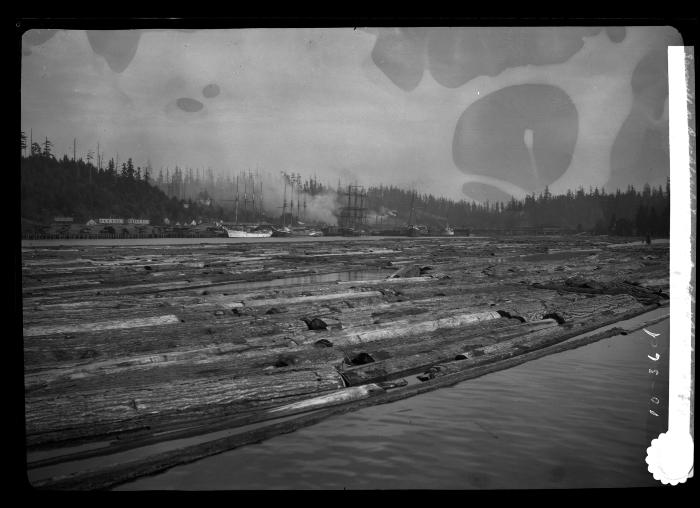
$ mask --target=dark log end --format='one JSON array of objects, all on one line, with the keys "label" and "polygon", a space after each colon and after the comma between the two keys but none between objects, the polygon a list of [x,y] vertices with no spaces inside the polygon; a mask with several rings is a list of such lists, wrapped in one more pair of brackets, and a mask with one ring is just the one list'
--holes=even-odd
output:
[{"label": "dark log end", "polygon": [[369,354],[365,352],[361,352],[350,359],[350,363],[353,365],[362,365],[375,362],[375,359]]},{"label": "dark log end", "polygon": [[327,329],[327,323],[321,319],[317,318],[310,319],[310,318],[305,317],[300,319],[305,322],[309,330],[323,330]]},{"label": "dark log end", "polygon": [[543,314],[543,319],[553,319],[560,325],[564,324],[566,322],[564,318],[561,317],[558,313],[554,312],[550,313],[548,313],[544,315]]},{"label": "dark log end", "polygon": [[[520,321],[521,322],[526,322],[526,319],[521,316],[515,315],[510,313],[510,312],[503,310],[497,310],[497,313],[503,317],[511,319],[516,319]],[[492,304],[492,306],[494,305],[496,304]]]}]

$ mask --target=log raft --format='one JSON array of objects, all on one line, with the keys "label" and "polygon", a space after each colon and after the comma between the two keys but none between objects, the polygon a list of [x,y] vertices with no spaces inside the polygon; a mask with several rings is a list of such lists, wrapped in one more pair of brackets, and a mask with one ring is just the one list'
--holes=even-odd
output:
[{"label": "log raft", "polygon": [[[580,337],[668,303],[668,244],[610,248],[614,240],[582,237],[456,238],[355,239],[351,241],[242,244],[146,245],[23,247],[22,258],[26,438],[30,481],[44,488],[104,488],[190,460],[312,423],[330,412],[377,403],[439,387],[441,383],[507,367],[520,361],[571,346]],[[125,473],[106,458],[155,443],[256,424],[263,426],[193,448],[173,449],[165,456],[144,455]],[[52,464],[75,463],[104,455],[104,465],[79,467],[66,477],[47,472]]]}]

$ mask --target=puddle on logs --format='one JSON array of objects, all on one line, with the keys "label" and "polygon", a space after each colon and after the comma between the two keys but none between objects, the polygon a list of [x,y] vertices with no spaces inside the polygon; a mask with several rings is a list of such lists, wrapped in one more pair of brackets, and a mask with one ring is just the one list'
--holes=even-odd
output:
[{"label": "puddle on logs", "polygon": [[592,250],[580,250],[558,251],[548,253],[544,253],[520,256],[513,258],[514,260],[529,261],[548,261],[565,260],[576,257],[592,255],[600,252],[599,248]]}]

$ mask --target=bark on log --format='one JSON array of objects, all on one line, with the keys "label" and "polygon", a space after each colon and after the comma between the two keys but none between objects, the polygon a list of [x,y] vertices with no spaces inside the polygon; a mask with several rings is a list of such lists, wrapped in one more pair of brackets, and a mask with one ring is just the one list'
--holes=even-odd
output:
[{"label": "bark on log", "polygon": [[[354,367],[346,367],[341,372],[348,386],[355,386],[373,382],[383,381],[420,372],[435,364],[452,360],[458,354],[466,350],[470,351],[477,348],[478,341],[501,341],[510,342],[506,339],[515,335],[519,337],[527,337],[533,332],[558,326],[556,321],[551,319],[538,322],[523,324],[515,328],[511,327],[506,330],[489,334],[488,339],[479,334],[471,337],[467,330],[461,340],[450,345],[428,349],[422,353],[392,358]],[[432,341],[428,341],[427,348],[431,345]]]},{"label": "bark on log", "polygon": [[492,311],[485,312],[460,314],[435,320],[431,320],[399,325],[393,324],[389,326],[381,326],[371,330],[360,332],[355,331],[341,335],[334,335],[330,339],[335,345],[343,346],[366,343],[390,338],[412,336],[431,332],[438,329],[456,328],[493,319],[499,319],[502,317],[498,312]]},{"label": "bark on log", "polygon": [[314,395],[327,391],[336,390],[345,386],[341,376],[334,368],[321,365],[307,370],[276,372],[266,375],[233,379],[226,377],[156,384],[141,388],[117,388],[75,393],[67,393],[63,396],[31,397],[26,402],[25,409],[27,436],[27,443],[34,445],[41,442],[112,433],[130,429],[137,425],[148,425],[149,418],[154,414],[176,419],[181,413],[216,406],[225,406],[243,409],[278,403],[286,398]]},{"label": "bark on log", "polygon": [[569,323],[560,328],[547,329],[536,332],[528,336],[514,338],[503,342],[463,353],[455,361],[436,365],[424,373],[422,380],[451,374],[486,364],[506,359],[539,349],[548,347],[568,339],[641,314],[657,307],[653,305],[647,307],[641,306],[632,306],[614,317],[601,317]]},{"label": "bark on log", "polygon": [[92,323],[86,323],[69,325],[45,326],[36,326],[23,329],[23,334],[28,337],[64,333],[73,333],[89,331],[94,331],[135,328],[152,326],[169,325],[180,323],[180,319],[176,316],[172,314],[157,316],[146,318],[126,319]]}]

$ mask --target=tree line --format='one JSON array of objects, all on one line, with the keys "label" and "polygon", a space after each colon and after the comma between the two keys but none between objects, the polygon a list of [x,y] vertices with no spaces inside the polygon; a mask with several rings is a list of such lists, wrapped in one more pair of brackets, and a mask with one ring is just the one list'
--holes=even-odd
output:
[{"label": "tree line", "polygon": [[[172,222],[190,222],[194,220],[234,220],[232,200],[234,182],[230,176],[215,175],[212,170],[161,170],[155,179],[149,162],[143,167],[135,166],[131,158],[119,165],[114,159],[95,161],[94,153],[88,152],[85,158],[72,159],[65,155],[59,160],[52,153],[53,145],[47,137],[42,143],[33,142],[29,148],[25,133],[21,133],[21,217],[41,222],[49,222],[57,215],[70,215],[81,221],[99,217],[148,218],[152,224],[160,224],[166,217]],[[646,185],[640,190],[630,185],[627,189],[610,192],[596,188],[570,190],[561,195],[552,195],[547,187],[542,193],[496,203],[453,200],[391,185],[371,186],[367,188],[365,203],[370,223],[402,227],[410,221],[429,226],[450,225],[455,227],[506,231],[531,228],[558,228],[563,230],[624,236],[637,235],[668,236],[670,228],[670,186],[668,180],[665,188]],[[305,179],[299,173],[292,178],[303,192],[311,196],[335,192],[338,215],[343,204],[342,188],[322,183],[315,177]],[[223,191],[228,198],[215,198]]]},{"label": "tree line", "polygon": [[223,211],[201,205],[196,202],[169,197],[153,185],[149,169],[134,165],[131,157],[118,166],[114,159],[110,159],[104,167],[95,166],[91,158],[74,160],[65,155],[58,160],[51,151],[50,141],[45,143],[41,150],[33,150],[27,155],[21,157],[20,197],[22,218],[46,224],[51,222],[55,216],[71,216],[78,222],[85,222],[91,219],[115,217],[124,218],[147,218],[154,224],[162,223],[166,218],[173,223],[190,221],[194,218],[218,214]]}]

